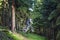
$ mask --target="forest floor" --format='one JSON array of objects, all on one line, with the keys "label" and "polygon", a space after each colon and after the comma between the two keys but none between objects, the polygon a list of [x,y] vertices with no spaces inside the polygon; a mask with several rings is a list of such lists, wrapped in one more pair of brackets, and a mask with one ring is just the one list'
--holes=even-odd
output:
[{"label": "forest floor", "polygon": [[47,40],[45,37],[34,34],[30,33],[20,33],[14,32],[13,34],[10,30],[4,31],[7,29],[1,29],[0,27],[0,40]]}]

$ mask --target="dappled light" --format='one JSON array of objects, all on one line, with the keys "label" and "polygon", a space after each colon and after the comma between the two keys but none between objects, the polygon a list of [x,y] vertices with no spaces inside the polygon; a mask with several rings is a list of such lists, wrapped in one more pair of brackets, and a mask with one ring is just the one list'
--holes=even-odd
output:
[{"label": "dappled light", "polygon": [[0,40],[60,40],[60,0],[0,0]]}]

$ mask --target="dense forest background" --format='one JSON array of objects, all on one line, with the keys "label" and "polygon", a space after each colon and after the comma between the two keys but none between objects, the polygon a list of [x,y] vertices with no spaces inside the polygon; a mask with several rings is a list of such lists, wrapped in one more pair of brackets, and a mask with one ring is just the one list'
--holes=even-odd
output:
[{"label": "dense forest background", "polygon": [[[33,22],[32,27],[33,25],[34,31],[33,33],[36,34],[47,37],[48,39],[49,40],[60,40],[60,0],[0,0],[0,25],[4,28],[6,28],[12,31],[13,33],[14,31],[18,32],[16,31],[20,32],[21,31],[22,33],[22,28],[26,26],[25,22],[26,23],[27,16],[29,18],[32,18]],[[30,32],[30,31],[31,30],[27,31]]]}]

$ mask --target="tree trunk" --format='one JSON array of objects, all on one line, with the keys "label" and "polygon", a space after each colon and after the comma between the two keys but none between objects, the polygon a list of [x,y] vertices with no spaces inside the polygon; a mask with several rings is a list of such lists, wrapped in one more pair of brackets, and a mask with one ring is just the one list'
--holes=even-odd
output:
[{"label": "tree trunk", "polygon": [[16,31],[15,30],[15,5],[14,7],[15,3],[14,0],[12,0],[12,32]]}]

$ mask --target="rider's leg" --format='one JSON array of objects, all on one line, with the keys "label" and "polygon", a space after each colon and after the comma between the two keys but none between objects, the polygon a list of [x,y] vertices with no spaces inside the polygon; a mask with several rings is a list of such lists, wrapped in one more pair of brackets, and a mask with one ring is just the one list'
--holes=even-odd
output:
[{"label": "rider's leg", "polygon": [[31,31],[34,32],[34,29],[31,25]]}]

